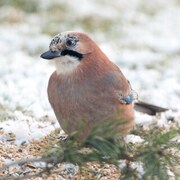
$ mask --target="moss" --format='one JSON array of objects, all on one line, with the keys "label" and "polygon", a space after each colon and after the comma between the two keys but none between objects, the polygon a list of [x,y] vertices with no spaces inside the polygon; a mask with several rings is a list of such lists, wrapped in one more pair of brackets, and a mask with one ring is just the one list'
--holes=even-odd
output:
[{"label": "moss", "polygon": [[158,8],[155,4],[151,3],[148,3],[142,2],[140,6],[138,8],[139,11],[150,16],[155,16],[156,14],[156,12],[157,14],[159,10],[159,6]]},{"label": "moss", "polygon": [[104,31],[108,31],[112,29],[113,23],[111,20],[94,16],[85,16],[87,17],[83,17],[82,19],[79,19],[79,24],[81,24],[83,28],[87,30],[88,31],[95,31],[99,30]]},{"label": "moss", "polygon": [[37,12],[39,8],[38,3],[38,1],[34,0],[28,1],[30,0],[1,0],[0,2],[0,6],[13,6],[17,8],[18,9],[20,9],[26,12]]},{"label": "moss", "polygon": [[18,105],[14,108],[12,108],[6,104],[7,105],[4,105],[0,104],[0,122],[1,122],[11,119],[15,119],[14,112],[16,111],[20,111],[24,114],[28,115],[32,115],[32,112],[30,111],[25,110],[24,108]]},{"label": "moss", "polygon": [[7,120],[13,117],[13,112],[11,108],[7,106],[0,104],[0,122]]}]

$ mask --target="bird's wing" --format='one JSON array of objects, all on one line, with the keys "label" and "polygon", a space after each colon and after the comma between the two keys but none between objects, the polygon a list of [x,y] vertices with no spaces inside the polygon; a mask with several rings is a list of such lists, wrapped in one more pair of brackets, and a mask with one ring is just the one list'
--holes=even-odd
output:
[{"label": "bird's wing", "polygon": [[124,76],[120,70],[116,69],[113,71],[108,72],[104,78],[104,80],[113,91],[121,104],[130,104],[134,102],[134,109],[137,111],[145,113],[149,115],[155,115],[158,113],[164,112],[168,110],[170,110],[169,109],[161,107],[151,104],[144,102],[138,100],[137,93],[134,93],[129,82]]},{"label": "bird's wing", "polygon": [[116,68],[106,73],[101,80],[101,81],[105,86],[106,90],[109,89],[112,94],[116,96],[122,104],[126,104],[126,101],[128,104],[132,103],[132,92],[131,87],[128,80],[125,77],[119,69]]}]

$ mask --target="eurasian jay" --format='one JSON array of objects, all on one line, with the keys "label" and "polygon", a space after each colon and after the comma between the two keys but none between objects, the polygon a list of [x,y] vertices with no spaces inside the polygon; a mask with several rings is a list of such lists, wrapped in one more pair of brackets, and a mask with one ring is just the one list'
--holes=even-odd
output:
[{"label": "eurasian jay", "polygon": [[50,60],[55,60],[56,69],[50,77],[48,87],[48,97],[57,119],[63,130],[68,134],[78,131],[81,126],[82,133],[81,136],[86,137],[95,123],[103,123],[104,120],[115,118],[121,123],[117,128],[120,133],[127,133],[134,127],[134,109],[154,116],[157,112],[161,112],[167,110],[167,109],[137,101],[134,93],[129,82],[125,77],[117,65],[111,62],[94,41],[86,34],[79,32],[72,32],[68,31],[59,34],[54,37],[50,43],[49,50],[41,55],[42,58]]}]

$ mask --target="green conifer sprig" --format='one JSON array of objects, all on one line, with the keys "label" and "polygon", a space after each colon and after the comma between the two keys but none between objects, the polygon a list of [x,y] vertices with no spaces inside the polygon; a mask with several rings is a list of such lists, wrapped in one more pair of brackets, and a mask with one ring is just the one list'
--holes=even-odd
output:
[{"label": "green conifer sprig", "polygon": [[[37,174],[42,176],[42,173],[46,173],[51,173],[51,170],[58,164],[64,162],[69,162],[80,166],[85,166],[87,162],[91,162],[93,161],[101,163],[99,164],[107,163],[114,164],[119,168],[119,160],[125,160],[126,166],[121,170],[121,179],[154,179],[165,180],[169,178],[167,168],[170,168],[177,178],[179,177],[179,173],[176,168],[180,165],[180,156],[174,152],[180,152],[180,144],[172,140],[172,139],[180,134],[180,129],[170,129],[169,131],[158,128],[152,130],[146,131],[142,131],[139,127],[137,132],[136,130],[136,135],[140,135],[144,140],[143,142],[139,144],[127,143],[123,135],[115,133],[114,129],[119,125],[115,122],[110,122],[95,126],[89,134],[89,136],[82,142],[76,141],[76,134],[74,133],[65,140],[63,141],[58,141],[55,145],[51,146],[47,152],[42,155],[42,158],[36,160],[39,161],[44,161],[47,165],[45,170],[44,168],[42,172]],[[139,175],[138,169],[132,168],[131,163],[133,162],[141,162],[144,170],[144,174]],[[17,163],[21,166],[32,161],[24,160]],[[9,167],[5,166],[2,170]],[[33,162],[37,161],[33,159]]]},{"label": "green conifer sprig", "polygon": [[[124,140],[123,136],[112,132],[112,128],[118,125],[106,124],[105,126],[95,127],[90,133],[87,139],[82,143],[78,143],[74,140],[70,139],[59,144],[56,150],[56,156],[59,157],[55,159],[62,159],[58,162],[70,162],[81,166],[88,162],[95,161],[102,163],[110,163],[118,165],[118,159],[125,159],[128,165],[122,170],[121,174],[125,179],[130,178],[138,178],[138,174],[137,170],[130,167],[130,162],[142,162],[144,170],[144,174],[142,178],[144,179],[148,178],[152,179],[156,177],[156,178],[165,180],[168,179],[167,167],[170,167],[175,175],[178,176],[178,175],[173,167],[174,167],[180,163],[180,157],[178,157],[174,154],[170,153],[169,149],[178,149],[180,146],[178,143],[171,141],[173,137],[177,136],[180,132],[178,129],[173,129],[169,131],[164,131],[159,128],[145,132],[143,136],[144,142],[139,145],[127,144]],[[89,148],[89,152],[83,153],[80,151],[84,148]],[[48,156],[51,156],[51,152]],[[45,156],[47,159],[47,155]]]}]

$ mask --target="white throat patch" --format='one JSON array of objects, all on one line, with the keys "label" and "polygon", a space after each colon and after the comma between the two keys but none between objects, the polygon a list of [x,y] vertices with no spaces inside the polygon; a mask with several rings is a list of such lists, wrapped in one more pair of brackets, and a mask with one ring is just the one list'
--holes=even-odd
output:
[{"label": "white throat patch", "polygon": [[72,56],[66,55],[67,56],[62,56],[56,59],[55,62],[56,68],[56,72],[59,74],[63,74],[72,73],[77,67],[80,63],[78,59],[78,58]]}]

